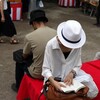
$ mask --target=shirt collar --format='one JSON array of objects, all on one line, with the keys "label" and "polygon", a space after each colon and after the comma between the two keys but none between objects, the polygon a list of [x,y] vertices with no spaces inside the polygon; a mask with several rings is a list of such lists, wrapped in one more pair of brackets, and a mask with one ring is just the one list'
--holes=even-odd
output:
[{"label": "shirt collar", "polygon": [[55,44],[52,45],[52,49],[60,49],[59,44],[57,40],[56,35],[53,39],[53,43]]}]

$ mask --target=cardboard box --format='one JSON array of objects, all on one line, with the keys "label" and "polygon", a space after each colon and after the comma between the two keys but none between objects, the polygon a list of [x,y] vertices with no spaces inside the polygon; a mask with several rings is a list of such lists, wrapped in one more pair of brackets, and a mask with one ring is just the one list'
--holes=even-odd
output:
[{"label": "cardboard box", "polygon": [[76,4],[76,0],[59,0],[58,4],[59,6],[70,7],[75,7]]},{"label": "cardboard box", "polygon": [[10,3],[11,9],[11,16],[12,20],[20,20],[22,15],[22,3],[14,2],[16,3]]}]

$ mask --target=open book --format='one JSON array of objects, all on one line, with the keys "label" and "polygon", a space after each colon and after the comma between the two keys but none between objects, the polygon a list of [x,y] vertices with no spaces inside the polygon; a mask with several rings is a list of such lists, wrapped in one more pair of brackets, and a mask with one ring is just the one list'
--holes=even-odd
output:
[{"label": "open book", "polygon": [[76,80],[73,80],[73,84],[69,86],[68,86],[63,82],[59,82],[62,84],[66,86],[67,87],[62,87],[60,88],[64,91],[62,92],[68,93],[74,91],[75,93],[81,89],[86,87],[85,86],[85,85],[81,83]]}]

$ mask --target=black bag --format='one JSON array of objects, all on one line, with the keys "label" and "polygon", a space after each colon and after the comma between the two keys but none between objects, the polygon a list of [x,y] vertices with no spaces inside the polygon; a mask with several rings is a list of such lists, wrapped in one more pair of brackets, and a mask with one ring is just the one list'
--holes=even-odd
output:
[{"label": "black bag", "polygon": [[19,49],[19,50],[13,52],[13,60],[17,62],[22,63],[24,62],[24,59],[22,55],[23,53],[23,49]]},{"label": "black bag", "polygon": [[30,65],[33,61],[33,54],[31,53],[25,60],[23,57],[23,49],[19,49],[19,50],[13,52],[13,60],[19,63],[27,63],[27,61]]}]

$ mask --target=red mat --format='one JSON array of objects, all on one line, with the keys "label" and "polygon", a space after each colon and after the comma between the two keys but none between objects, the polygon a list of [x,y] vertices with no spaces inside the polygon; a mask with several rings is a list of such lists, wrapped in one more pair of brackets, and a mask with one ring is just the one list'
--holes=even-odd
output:
[{"label": "red mat", "polygon": [[[100,91],[100,60],[94,60],[96,61],[92,61],[84,63],[83,62],[82,68],[85,72],[89,73],[93,78],[93,79],[95,82],[99,90]],[[92,100],[100,100],[100,92],[99,92],[98,96],[94,99]]]},{"label": "red mat", "polygon": [[[38,98],[41,93],[41,92],[43,85],[43,81],[35,79],[30,78],[30,77],[25,74],[22,80],[18,93],[16,98],[18,99],[16,100],[24,100],[26,98],[30,98],[30,100],[38,100]],[[97,85],[100,91],[100,73],[99,75],[100,71],[100,60],[97,60],[93,61],[87,62],[82,65],[82,69],[86,72],[90,74],[93,78],[93,79]],[[100,100],[100,92],[97,97],[94,99],[92,100]],[[44,95],[42,95],[40,100],[46,100]]]}]

